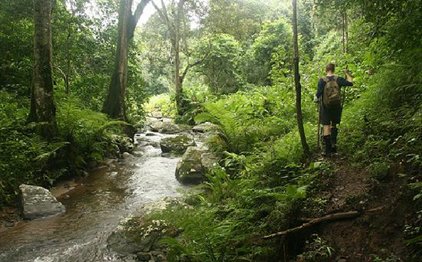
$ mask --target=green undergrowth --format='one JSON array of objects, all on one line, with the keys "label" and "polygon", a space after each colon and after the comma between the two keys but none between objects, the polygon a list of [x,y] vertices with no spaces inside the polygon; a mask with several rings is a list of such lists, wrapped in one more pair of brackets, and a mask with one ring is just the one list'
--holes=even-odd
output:
[{"label": "green undergrowth", "polygon": [[[295,109],[291,91],[270,87],[262,87],[254,90],[238,92],[234,94],[222,96],[217,100],[203,103],[203,112],[194,117],[197,123],[209,121],[218,125],[221,129],[220,135],[227,144],[226,148],[210,144],[211,149],[217,151],[225,148],[225,152],[217,152],[224,156],[219,165],[208,174],[208,179],[204,186],[204,192],[186,197],[185,204],[176,204],[147,218],[152,220],[161,219],[182,231],[176,238],[167,238],[162,241],[169,247],[169,261],[267,261],[282,256],[283,251],[273,248],[277,240],[263,240],[263,236],[288,228],[293,224],[297,224],[295,215],[302,200],[306,195],[307,188],[312,182],[320,167],[316,165],[302,165],[303,156],[298,131],[292,118]],[[306,121],[305,128],[309,138],[316,130],[316,126]],[[309,107],[305,107],[305,114],[310,120],[315,106],[311,103]],[[310,139],[309,143],[314,148],[316,143],[315,139]]]},{"label": "green undergrowth", "polygon": [[204,193],[188,197],[186,201],[188,205],[174,205],[161,212],[153,214],[149,219],[162,219],[181,229],[181,234],[175,238],[167,238],[161,241],[170,247],[169,261],[180,261],[184,258],[189,258],[189,261],[265,261],[280,256],[279,251],[273,248],[274,240],[263,240],[262,237],[273,232],[288,228],[294,220],[296,209],[300,200],[306,196],[306,187],[313,178],[313,174],[298,171],[295,175],[295,182],[287,180],[277,186],[269,187],[262,185],[260,179],[253,176],[233,179],[222,169],[215,169],[209,176],[209,180],[206,184]]},{"label": "green undergrowth", "polygon": [[382,184],[387,184],[395,177],[399,177],[404,183],[404,187],[399,190],[409,192],[413,195],[413,213],[407,214],[409,227],[414,228],[413,233],[406,237],[406,242],[411,254],[416,257],[421,254],[412,250],[420,250],[422,243],[422,231],[420,227],[422,204],[422,187],[420,186],[422,178],[422,84],[422,68],[420,47],[406,52],[402,52],[395,62],[386,63],[379,67],[377,72],[367,81],[368,89],[361,94],[359,99],[357,99],[345,109],[343,123],[341,127],[341,136],[348,139],[340,139],[340,146],[352,164],[360,166],[367,170],[372,179]]},{"label": "green undergrowth", "polygon": [[13,202],[17,195],[18,186],[23,183],[40,185],[50,187],[57,179],[67,176],[81,175],[88,168],[94,166],[108,155],[118,153],[120,147],[125,139],[120,128],[126,123],[119,121],[110,121],[105,115],[80,107],[78,101],[72,98],[61,98],[58,102],[57,120],[59,132],[59,136],[52,141],[46,141],[36,134],[34,124],[26,124],[29,101],[5,92],[0,92],[0,146],[0,207]]}]

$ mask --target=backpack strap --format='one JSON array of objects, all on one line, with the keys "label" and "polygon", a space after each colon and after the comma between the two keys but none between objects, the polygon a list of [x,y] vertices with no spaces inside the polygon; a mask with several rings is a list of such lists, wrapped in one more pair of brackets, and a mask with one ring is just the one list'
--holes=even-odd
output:
[{"label": "backpack strap", "polygon": [[[330,79],[326,76],[323,78],[322,78],[325,83],[326,81],[326,83],[330,81]],[[333,80],[337,82],[338,76],[334,75],[333,76]]]}]

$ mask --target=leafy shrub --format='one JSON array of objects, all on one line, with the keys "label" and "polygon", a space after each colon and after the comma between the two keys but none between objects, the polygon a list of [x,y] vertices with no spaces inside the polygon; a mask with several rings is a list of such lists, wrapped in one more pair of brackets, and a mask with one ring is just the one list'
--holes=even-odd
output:
[{"label": "leafy shrub", "polygon": [[195,122],[202,122],[209,121],[214,123],[220,125],[226,136],[229,143],[229,151],[236,153],[240,153],[251,152],[255,144],[267,141],[272,137],[282,135],[288,133],[295,125],[295,123],[287,120],[294,112],[294,108],[288,98],[288,94],[280,92],[275,88],[263,87],[255,90],[240,92],[222,98],[214,102],[208,102],[204,104],[204,112],[195,117]]},{"label": "leafy shrub", "polygon": [[17,194],[16,190],[19,185],[23,183],[49,184],[62,174],[60,170],[47,172],[45,168],[51,164],[51,158],[55,156],[67,143],[63,141],[55,141],[48,143],[36,134],[33,134],[33,128],[25,124],[28,111],[26,107],[28,100],[22,104],[18,103],[16,98],[8,93],[4,92],[0,92],[0,173],[2,174],[0,178],[0,200],[4,203],[9,203],[14,199]]},{"label": "leafy shrub", "polygon": [[68,154],[68,158],[72,164],[76,169],[80,168],[84,168],[92,161],[101,161],[106,155],[106,154],[113,151],[116,152],[117,141],[112,141],[116,138],[112,135],[121,132],[121,126],[127,123],[120,121],[110,121],[104,114],[77,107],[75,101],[69,100],[60,103],[57,118],[60,135],[71,144]]},{"label": "leafy shrub", "polygon": [[150,97],[147,103],[144,104],[144,109],[147,113],[151,113],[157,111],[161,112],[164,116],[174,118],[176,115],[176,107],[175,103],[171,98],[170,94],[166,93]]},{"label": "leafy shrub", "polygon": [[119,121],[111,121],[103,114],[80,108],[78,101],[73,98],[61,99],[58,104],[57,119],[59,131],[59,136],[51,142],[45,141],[34,132],[34,126],[26,124],[28,100],[21,104],[16,101],[22,101],[5,92],[0,92],[0,167],[0,199],[2,203],[9,203],[15,199],[19,185],[23,183],[50,186],[62,176],[79,174],[81,170],[87,168],[89,163],[93,161],[98,162],[111,152],[118,150],[121,143],[120,137],[114,134],[121,134],[121,126],[126,123]]},{"label": "leafy shrub", "polygon": [[312,240],[310,241],[306,241],[305,248],[305,252],[303,253],[299,256],[298,257],[300,261],[315,262],[321,261],[321,262],[330,260],[333,254],[334,249],[327,244],[327,242],[317,235],[316,234],[312,236]]},{"label": "leafy shrub", "polygon": [[405,163],[409,171],[413,172],[419,169],[421,164],[419,156],[422,151],[422,107],[422,88],[421,90],[422,74],[415,71],[413,76],[409,78],[409,72],[416,68],[411,65],[403,67],[396,65],[391,65],[383,68],[377,75],[373,77],[368,90],[363,93],[360,98],[344,112],[345,124],[342,128],[349,139],[346,141],[339,140],[350,154],[354,156],[355,161],[361,161],[362,164],[368,164],[372,159],[387,158],[396,162],[401,162]]}]

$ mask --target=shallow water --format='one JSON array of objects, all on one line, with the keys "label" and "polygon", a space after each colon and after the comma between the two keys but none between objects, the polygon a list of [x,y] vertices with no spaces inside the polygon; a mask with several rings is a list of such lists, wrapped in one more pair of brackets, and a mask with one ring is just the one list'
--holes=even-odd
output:
[{"label": "shallow water", "polygon": [[141,156],[119,162],[114,169],[106,168],[93,172],[83,180],[81,185],[68,193],[66,198],[59,199],[66,207],[66,213],[53,217],[29,221],[22,221],[16,226],[6,231],[0,233],[0,261],[10,262],[31,261],[43,262],[68,261],[123,261],[118,256],[107,250],[106,241],[108,237],[121,221],[130,216],[140,214],[142,207],[166,197],[175,197],[188,188],[180,185],[176,179],[174,173],[179,158],[161,157],[161,151],[157,145],[163,135],[151,132],[149,137],[138,133],[137,138],[141,141],[138,147],[143,152]]}]

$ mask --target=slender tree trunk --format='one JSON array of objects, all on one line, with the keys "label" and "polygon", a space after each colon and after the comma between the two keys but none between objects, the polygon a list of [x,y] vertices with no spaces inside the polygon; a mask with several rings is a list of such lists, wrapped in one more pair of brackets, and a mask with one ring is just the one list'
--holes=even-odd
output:
[{"label": "slender tree trunk", "polygon": [[294,58],[294,77],[295,81],[296,101],[296,111],[298,128],[303,149],[305,155],[307,156],[310,154],[309,147],[307,143],[303,125],[303,119],[301,105],[301,88],[299,70],[299,58],[298,43],[297,20],[297,7],[296,0],[292,0],[293,10],[293,19],[292,23],[293,25],[293,36]]},{"label": "slender tree trunk", "polygon": [[131,9],[133,0],[120,0],[119,12],[118,31],[117,49],[116,53],[115,64],[111,82],[109,88],[108,93],[103,106],[103,112],[115,119],[127,120],[126,113],[125,98],[127,85],[128,63],[128,53],[129,41],[133,38],[136,25],[145,7],[151,0],[142,0],[137,7],[133,15]]},{"label": "slender tree trunk", "polygon": [[175,98],[177,107],[177,111],[178,115],[183,115],[185,112],[183,104],[183,79],[181,76],[181,70],[180,51],[181,53],[180,47],[180,43],[181,39],[180,34],[180,16],[183,11],[183,7],[186,0],[181,0],[178,2],[175,20],[174,46],[175,54],[175,93],[176,91]]},{"label": "slender tree trunk", "polygon": [[342,15],[342,37],[343,53],[347,53],[348,51],[348,30],[347,11],[345,10]]},{"label": "slender tree trunk", "polygon": [[176,106],[178,115],[184,115],[183,96],[183,84],[184,78],[190,66],[188,65],[185,69],[183,73],[181,73],[180,46],[181,37],[180,30],[181,16],[183,9],[186,0],[179,0],[177,4],[175,15],[173,21],[171,21],[165,4],[163,0],[161,0],[161,9],[152,1],[154,7],[160,16],[162,20],[166,23],[170,36],[171,44],[173,49],[175,62],[174,63],[174,76],[175,94]]},{"label": "slender tree trunk", "polygon": [[28,118],[28,122],[34,122],[39,123],[38,127],[41,135],[47,139],[51,139],[57,134],[56,111],[53,96],[52,63],[52,50],[51,27],[52,0],[33,0],[34,8],[34,26],[35,30],[34,35],[34,56],[33,77],[31,93],[31,106]]},{"label": "slender tree trunk", "polygon": [[71,29],[69,24],[68,29],[68,33],[66,41],[66,48],[65,52],[66,60],[66,72],[64,76],[65,88],[65,92],[68,96],[70,93],[70,76],[71,66],[70,47]]},{"label": "slender tree trunk", "polygon": [[348,51],[348,37],[349,39],[348,34],[348,20],[347,11],[346,9],[344,13],[345,29],[345,53],[349,52]]},{"label": "slender tree trunk", "polygon": [[175,38],[174,50],[175,48],[175,98],[177,107],[177,111],[178,115],[182,115],[183,113],[183,84],[182,79],[180,75],[180,40],[177,32]]}]

